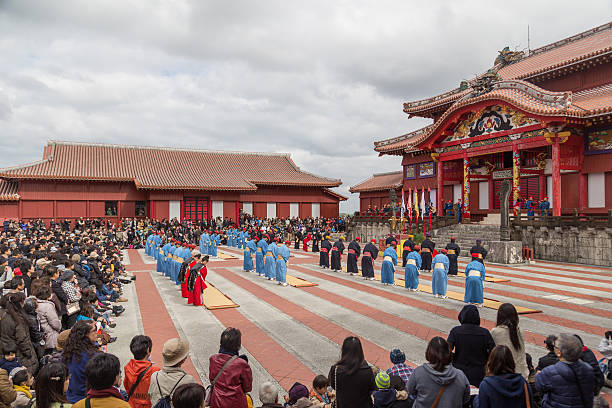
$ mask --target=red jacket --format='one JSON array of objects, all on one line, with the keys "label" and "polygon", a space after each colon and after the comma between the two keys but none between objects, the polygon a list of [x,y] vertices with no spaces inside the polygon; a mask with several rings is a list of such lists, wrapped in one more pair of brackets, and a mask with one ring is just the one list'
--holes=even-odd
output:
[{"label": "red jacket", "polygon": [[[151,408],[150,398],[148,392],[151,379],[151,375],[155,372],[160,370],[160,368],[152,366],[144,375],[128,402],[132,408]],[[139,374],[152,364],[151,362],[132,359],[124,367],[125,375],[123,384],[127,393],[129,393]]]},{"label": "red jacket", "polygon": [[[247,408],[246,393],[252,391],[252,372],[248,363],[241,358],[237,358],[229,364],[218,379],[214,386],[210,401],[210,408]],[[232,356],[225,354],[215,354],[210,357],[209,376],[209,380],[212,381],[223,366]]]}]

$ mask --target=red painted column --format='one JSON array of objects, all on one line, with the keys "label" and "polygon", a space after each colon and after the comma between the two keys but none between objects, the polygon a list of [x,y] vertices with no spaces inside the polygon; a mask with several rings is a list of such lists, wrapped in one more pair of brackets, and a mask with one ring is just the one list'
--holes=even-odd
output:
[{"label": "red painted column", "polygon": [[580,210],[585,210],[588,206],[588,187],[587,174],[581,172],[579,175],[579,204]]},{"label": "red painted column", "polygon": [[489,176],[488,185],[488,201],[489,205],[488,206],[490,211],[494,209],[494,193],[495,195],[494,187],[494,183],[493,176],[491,175]]},{"label": "red painted column", "polygon": [[438,158],[437,167],[437,204],[436,202],[437,210],[437,214],[443,214],[444,200],[443,194],[444,190],[444,171],[443,162]]},{"label": "red painted column", "polygon": [[561,185],[560,162],[560,145],[558,140],[556,140],[552,146],[552,167],[553,201],[553,216],[560,216],[561,214],[562,203],[561,200]]},{"label": "red painted column", "polygon": [[547,196],[547,191],[546,176],[543,171],[542,173],[538,175],[539,191],[539,195],[538,199],[541,200],[545,197]]}]

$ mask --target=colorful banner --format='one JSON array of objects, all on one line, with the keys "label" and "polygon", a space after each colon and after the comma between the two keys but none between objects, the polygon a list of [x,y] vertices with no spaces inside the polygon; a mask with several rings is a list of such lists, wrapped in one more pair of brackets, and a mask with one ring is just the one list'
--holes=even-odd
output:
[{"label": "colorful banner", "polygon": [[425,194],[425,189],[423,188],[421,192],[421,207],[422,211],[421,214],[421,218],[425,218],[424,217],[426,211]]},{"label": "colorful banner", "polygon": [[518,200],[521,196],[520,183],[520,153],[521,152],[517,151],[513,153],[513,177],[512,175],[513,183],[513,206],[516,206]]},{"label": "colorful banner", "polygon": [[418,197],[418,192],[416,188],[414,190],[414,200],[413,202],[414,204],[415,216],[417,220],[419,216]]},{"label": "colorful banner", "polygon": [[470,217],[470,192],[469,169],[469,160],[466,158],[464,158],[464,168],[463,175],[464,173],[463,188],[463,211],[464,217]]},{"label": "colorful banner", "polygon": [[402,194],[401,209],[400,214],[402,219],[403,218],[404,218],[405,203],[404,190],[403,188],[402,190]]},{"label": "colorful banner", "polygon": [[409,188],[408,199],[407,210],[408,208],[408,216],[412,221],[412,190],[413,189]]}]

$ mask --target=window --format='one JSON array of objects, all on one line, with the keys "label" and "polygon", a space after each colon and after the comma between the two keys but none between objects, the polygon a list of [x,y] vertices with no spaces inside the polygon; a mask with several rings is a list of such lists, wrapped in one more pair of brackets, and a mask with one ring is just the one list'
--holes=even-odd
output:
[{"label": "window", "polygon": [[117,210],[118,206],[117,201],[105,201],[105,216],[117,216]]},{"label": "window", "polygon": [[138,217],[145,217],[146,215],[146,202],[144,201],[135,201],[135,216]]}]

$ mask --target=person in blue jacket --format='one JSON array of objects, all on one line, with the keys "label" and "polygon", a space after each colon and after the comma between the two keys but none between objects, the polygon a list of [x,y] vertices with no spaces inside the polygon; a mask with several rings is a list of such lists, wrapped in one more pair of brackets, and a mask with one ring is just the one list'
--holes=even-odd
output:
[{"label": "person in blue jacket", "polygon": [[269,238],[267,235],[257,243],[256,262],[256,271],[259,276],[264,276],[265,271],[264,267],[265,265],[264,261],[264,257],[267,252],[268,245],[267,241]]},{"label": "person in blue jacket", "polygon": [[266,278],[270,280],[274,279],[276,274],[276,267],[275,262],[277,254],[277,247],[276,243],[278,240],[278,238],[274,238],[274,241],[269,245],[268,245],[266,254],[265,259],[264,269]]},{"label": "person in blue jacket", "polygon": [[288,261],[290,256],[290,251],[288,246],[292,242],[287,241],[279,246],[276,251],[276,279],[278,284],[283,286],[287,286],[286,280],[287,266]]},{"label": "person in blue jacket", "polygon": [[246,244],[243,256],[243,270],[250,273],[253,269],[253,257],[257,251],[255,240],[249,240]]},{"label": "person in blue jacket", "polygon": [[530,196],[529,199],[524,202],[524,208],[527,209],[527,215],[529,219],[532,219],[535,213],[535,203],[532,196]]},{"label": "person in blue jacket", "polygon": [[432,292],[435,298],[436,297],[446,298],[448,276],[449,264],[450,264],[448,256],[446,255],[447,251],[446,249],[442,249],[440,253],[435,256],[432,261],[433,268],[432,279]]},{"label": "person in blue jacket", "polygon": [[408,254],[406,258],[405,277],[405,288],[406,288],[412,291],[418,291],[419,279],[419,272],[422,265],[422,261],[421,257],[419,253],[420,249],[420,245],[414,245],[413,250]]},{"label": "person in blue jacket", "polygon": [[465,273],[466,277],[465,284],[464,302],[474,304],[480,307],[483,305],[483,296],[484,284],[486,273],[484,264],[480,261],[479,254],[472,254],[472,261],[466,266]]},{"label": "person in blue jacket", "polygon": [[383,260],[381,270],[381,281],[383,284],[394,285],[394,278],[395,270],[394,268],[397,264],[397,252],[396,247],[397,245],[396,241],[392,241],[389,247],[384,251],[383,256]]},{"label": "person in blue jacket", "polygon": [[540,202],[538,206],[540,210],[540,215],[543,217],[547,217],[549,216],[550,202],[548,201],[548,197],[544,197],[544,199]]}]

